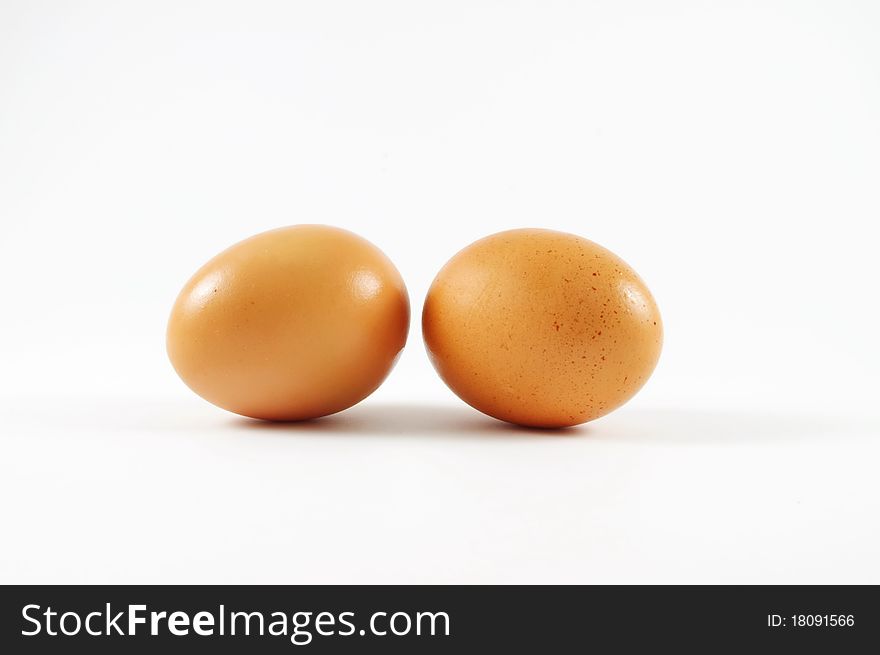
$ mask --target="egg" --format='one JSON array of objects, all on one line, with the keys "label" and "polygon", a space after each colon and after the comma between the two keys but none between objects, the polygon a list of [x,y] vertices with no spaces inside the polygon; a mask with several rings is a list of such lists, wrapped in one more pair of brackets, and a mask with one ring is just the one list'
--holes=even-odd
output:
[{"label": "egg", "polygon": [[244,416],[273,420],[306,420],[347,409],[372,393],[389,373],[406,342],[409,322],[409,301],[404,282],[392,262],[374,245],[349,231],[322,225],[296,225],[259,234],[230,247],[203,265],[185,285],[173,307],[167,329],[167,351],[174,368],[185,383],[200,396],[219,407]]},{"label": "egg", "polygon": [[626,263],[610,251],[580,236],[543,229],[519,229],[491,235],[464,248],[443,267],[429,289],[422,316],[424,340],[431,360],[442,379],[462,400],[484,413],[501,420],[526,426],[556,428],[579,424],[603,416],[626,402],[642,387],[654,369],[661,350],[663,330],[657,304],[645,284]]}]

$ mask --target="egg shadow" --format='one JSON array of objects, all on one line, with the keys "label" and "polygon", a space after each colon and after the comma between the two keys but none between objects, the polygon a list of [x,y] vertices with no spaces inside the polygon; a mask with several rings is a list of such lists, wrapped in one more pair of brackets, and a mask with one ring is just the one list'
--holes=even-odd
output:
[{"label": "egg shadow", "polygon": [[624,408],[594,422],[564,429],[545,429],[520,426],[496,420],[466,406],[419,404],[364,404],[324,418],[299,422],[274,422],[243,418],[233,419],[233,427],[251,432],[290,435],[303,434],[420,437],[509,440],[574,440],[608,444],[657,445],[689,444],[694,445],[753,443],[793,443],[831,437],[880,436],[880,425],[877,421],[749,411],[699,410],[667,408]]},{"label": "egg shadow", "polygon": [[390,436],[442,436],[446,438],[558,438],[568,438],[584,436],[590,430],[585,426],[556,429],[536,428],[511,424],[487,416],[467,406],[391,403],[383,404],[363,404],[333,415],[313,420],[294,422],[276,422],[245,418],[233,419],[236,427],[259,432],[286,434],[373,435]]}]

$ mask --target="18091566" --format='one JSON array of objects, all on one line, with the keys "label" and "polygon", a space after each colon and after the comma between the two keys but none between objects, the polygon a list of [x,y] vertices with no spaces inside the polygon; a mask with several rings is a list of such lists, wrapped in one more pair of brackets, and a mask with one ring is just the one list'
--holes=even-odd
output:
[{"label": "18091566", "polygon": [[790,618],[792,627],[852,627],[854,624],[854,615],[850,614],[846,615],[842,614],[793,614]]}]

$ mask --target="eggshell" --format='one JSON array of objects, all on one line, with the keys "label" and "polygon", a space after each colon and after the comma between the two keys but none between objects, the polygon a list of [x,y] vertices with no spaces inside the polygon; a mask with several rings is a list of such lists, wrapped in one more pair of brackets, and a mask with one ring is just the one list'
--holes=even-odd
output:
[{"label": "eggshell", "polygon": [[423,313],[423,332],[429,355],[440,376],[461,399],[484,413],[505,421],[534,427],[562,427],[582,423],[609,413],[632,397],[648,379],[656,365],[662,345],[662,325],[657,305],[644,283],[630,267],[613,253],[586,239],[571,234],[541,229],[520,229],[495,234],[474,243],[455,255],[440,271],[429,290]]},{"label": "eggshell", "polygon": [[205,264],[186,284],[173,307],[167,330],[167,352],[178,374],[193,391],[221,408],[250,417],[275,420],[301,420],[319,417],[348,408],[372,393],[386,377],[404,346],[409,324],[409,302],[404,282],[393,264],[380,250],[361,237],[339,228],[316,225],[298,225],[262,233],[230,247]]}]

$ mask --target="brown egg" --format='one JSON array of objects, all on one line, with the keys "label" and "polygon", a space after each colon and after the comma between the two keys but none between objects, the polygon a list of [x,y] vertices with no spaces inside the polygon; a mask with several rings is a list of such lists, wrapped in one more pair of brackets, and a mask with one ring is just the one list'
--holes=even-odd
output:
[{"label": "brown egg", "polygon": [[393,264],[380,250],[361,237],[342,229],[317,225],[296,225],[259,234],[230,247],[205,264],[187,283],[174,304],[167,331],[167,350],[177,373],[192,390],[215,405],[248,417],[276,420],[301,420],[319,417],[348,408],[372,393],[386,377],[404,346],[409,326],[409,302],[404,282]]},{"label": "brown egg", "polygon": [[586,239],[574,235],[542,229],[519,229],[496,234],[475,242],[454,256],[440,271],[429,290],[423,313],[423,332],[429,355],[440,376],[461,399],[488,415],[508,422],[537,427],[562,427],[582,423],[609,413],[632,397],[648,379],[658,360],[662,342],[662,326],[658,309],[646,285],[630,267],[613,253]]}]

